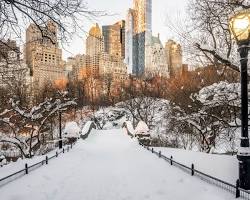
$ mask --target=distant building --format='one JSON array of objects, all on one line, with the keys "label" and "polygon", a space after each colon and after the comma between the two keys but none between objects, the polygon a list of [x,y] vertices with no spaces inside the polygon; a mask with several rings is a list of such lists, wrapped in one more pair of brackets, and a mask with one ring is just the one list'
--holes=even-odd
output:
[{"label": "distant building", "polygon": [[104,26],[102,27],[102,31],[104,42],[104,51],[109,54],[113,56],[117,56],[123,59],[125,58],[125,21],[123,20],[112,25]]},{"label": "distant building", "polygon": [[144,74],[146,66],[150,65],[146,59],[149,55],[150,50],[147,48],[151,45],[152,29],[152,0],[133,0],[133,8],[129,10],[127,15],[126,30],[126,55],[125,60],[128,67],[128,73],[132,75],[140,76]]},{"label": "distant building", "polygon": [[87,76],[86,67],[86,55],[83,55],[79,54],[74,57],[69,57],[66,64],[66,71],[68,71],[69,79],[70,81],[81,80]]},{"label": "distant building", "polygon": [[165,50],[170,73],[170,77],[176,76],[182,72],[183,62],[183,58],[181,45],[176,43],[175,41],[171,40],[170,40],[166,43],[165,48]]},{"label": "distant building", "polygon": [[31,24],[26,31],[26,36],[25,57],[26,63],[30,69],[33,81],[33,83],[40,87],[49,82],[54,83],[59,80],[66,79],[65,71],[63,62],[62,57],[62,51],[59,47],[57,40],[57,27],[52,21],[48,21],[46,25],[38,28],[35,24]]},{"label": "distant building", "polygon": [[17,46],[16,41],[10,40],[6,41],[1,41],[0,44],[0,87],[4,87],[8,85],[13,85],[20,84],[25,85],[23,84],[28,84],[29,78],[29,71],[26,64],[20,59],[20,47]]},{"label": "distant building", "polygon": [[90,29],[89,34],[86,40],[86,55],[89,56],[94,56],[104,51],[104,43],[102,33],[100,28],[98,24],[94,24],[96,25],[94,26]]},{"label": "distant building", "polygon": [[152,0],[133,0],[133,8],[128,10],[127,14],[125,44],[126,44],[125,51],[125,61],[127,65],[128,74],[135,76],[162,76],[167,77],[169,76],[168,69],[168,65],[164,48],[161,42],[159,36],[155,38],[152,34]]},{"label": "distant building", "polygon": [[158,37],[156,37],[152,36],[151,44],[148,48],[148,55],[146,59],[147,61],[147,63],[151,63],[151,64],[146,66],[145,71],[145,76],[148,77],[161,76],[166,78],[169,77],[169,70],[167,60],[165,53],[165,50],[160,40],[160,37],[158,33]]},{"label": "distant building", "polygon": [[102,53],[100,56],[99,71],[100,76],[103,77],[107,76],[111,77],[114,81],[121,82],[125,81],[127,78],[127,67],[126,65],[121,58],[106,53]]},{"label": "distant building", "polygon": [[121,21],[113,25],[108,26],[104,26],[102,31],[97,24],[90,29],[86,42],[87,43],[86,48],[85,64],[83,68],[83,74],[87,77],[92,77],[97,78],[103,76],[111,75],[113,79],[122,80],[126,79],[126,71],[127,69],[123,59],[125,48],[124,44],[125,40],[124,35],[125,22]]}]

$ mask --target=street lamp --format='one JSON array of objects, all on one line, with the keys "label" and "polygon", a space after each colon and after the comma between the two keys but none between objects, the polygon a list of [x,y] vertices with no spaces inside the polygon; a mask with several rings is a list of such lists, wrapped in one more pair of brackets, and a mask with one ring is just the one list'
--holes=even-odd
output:
[{"label": "street lamp", "polygon": [[248,65],[248,54],[250,42],[250,10],[247,9],[239,12],[234,16],[230,18],[230,24],[229,22],[231,32],[238,45],[238,49],[240,56],[241,70],[240,68],[241,80],[241,135],[241,139],[240,146],[237,157],[239,161],[239,183],[241,188],[248,190],[250,190],[250,150],[249,146],[248,127],[248,69],[247,71]]},{"label": "street lamp", "polygon": [[62,149],[63,144],[62,137],[62,113],[63,112],[59,111],[59,149]]}]

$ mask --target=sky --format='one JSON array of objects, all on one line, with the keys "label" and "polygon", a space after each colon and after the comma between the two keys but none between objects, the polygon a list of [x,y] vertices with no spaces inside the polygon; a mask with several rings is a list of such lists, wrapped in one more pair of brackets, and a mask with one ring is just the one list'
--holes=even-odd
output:
[{"label": "sky", "polygon": [[[161,42],[165,43],[169,39],[174,39],[178,41],[178,39],[174,32],[168,28],[166,24],[167,24],[168,20],[173,20],[178,16],[185,17],[185,13],[187,4],[187,0],[153,0],[153,33],[156,37],[158,33],[160,33]],[[122,19],[126,19],[126,13],[128,9],[132,7],[132,0],[87,0],[89,8],[96,10],[107,11],[113,15],[98,18],[97,21],[93,21],[83,20],[82,26],[85,31],[89,30],[93,24],[97,22],[100,26],[105,25],[110,25]],[[85,54],[85,44],[86,34],[82,33],[82,35],[77,34],[73,37],[71,42],[67,45],[64,45],[63,52],[63,58],[65,59],[68,57],[73,56],[79,54]]]}]

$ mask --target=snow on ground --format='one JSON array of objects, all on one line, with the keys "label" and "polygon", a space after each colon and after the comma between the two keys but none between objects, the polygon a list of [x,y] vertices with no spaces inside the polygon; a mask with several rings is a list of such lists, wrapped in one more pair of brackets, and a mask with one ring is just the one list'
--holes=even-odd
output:
[{"label": "snow on ground", "polygon": [[214,186],[208,184],[197,178],[185,173],[181,170],[170,165],[163,160],[158,158],[139,146],[137,140],[133,140],[124,134],[124,130],[120,129],[101,131],[92,130],[90,137],[86,140],[80,140],[70,152],[51,161],[48,166],[44,166],[17,180],[8,184],[0,189],[1,199],[8,200],[27,200],[33,197],[37,200],[78,200],[82,199],[87,200],[138,200],[142,199],[153,200],[190,200],[227,200],[234,199],[234,195]]},{"label": "snow on ground", "polygon": [[153,148],[157,151],[161,151],[163,155],[167,156],[169,159],[172,155],[174,160],[181,163],[191,167],[192,162],[193,163],[196,169],[207,174],[215,177],[232,184],[236,184],[236,180],[238,179],[238,161],[236,156],[223,155],[209,154],[204,153],[185,150],[181,149],[167,148]]},{"label": "snow on ground", "polygon": [[65,128],[63,132],[64,132],[64,137],[69,138],[79,138],[80,134],[80,130],[81,131],[77,123],[75,122],[67,122]]},{"label": "snow on ground", "polygon": [[[16,162],[12,162],[7,165],[5,165],[2,167],[0,167],[0,179],[12,174],[16,172],[24,169],[26,163],[30,166],[34,164],[43,161],[41,160],[45,160],[45,155],[41,156],[36,156],[31,159],[21,159],[21,158]],[[48,157],[54,156],[56,153],[56,151],[60,152],[58,151],[60,150],[54,150],[47,154]]]}]

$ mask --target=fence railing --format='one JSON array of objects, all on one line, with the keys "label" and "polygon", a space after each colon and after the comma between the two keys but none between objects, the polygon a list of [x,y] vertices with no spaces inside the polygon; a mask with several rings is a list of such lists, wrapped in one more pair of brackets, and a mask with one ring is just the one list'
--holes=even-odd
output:
[{"label": "fence railing", "polygon": [[24,166],[24,168],[14,173],[2,178],[0,178],[0,187],[1,187],[23,176],[28,174],[33,171],[45,165],[48,165],[50,160],[51,160],[57,157],[61,154],[63,154],[73,148],[73,144],[70,145],[66,147],[62,147],[64,148],[58,152],[57,150],[55,153],[55,155],[51,156],[45,156],[45,158],[41,160],[41,161],[31,165],[30,166],[26,163]]},{"label": "fence railing", "polygon": [[149,151],[154,154],[161,158],[170,163],[170,165],[175,166],[188,173],[190,173],[191,176],[196,176],[205,181],[209,183],[217,186],[225,190],[230,192],[235,195],[236,198],[247,199],[245,200],[250,200],[250,191],[245,190],[239,187],[239,182],[237,179],[236,185],[234,185],[224,181],[212,176],[198,170],[196,170],[194,164],[190,165],[192,166],[187,166],[174,160],[172,155],[170,158],[169,158],[164,155],[162,155],[161,151],[155,151],[154,148],[151,148],[142,144],[139,144]]}]

